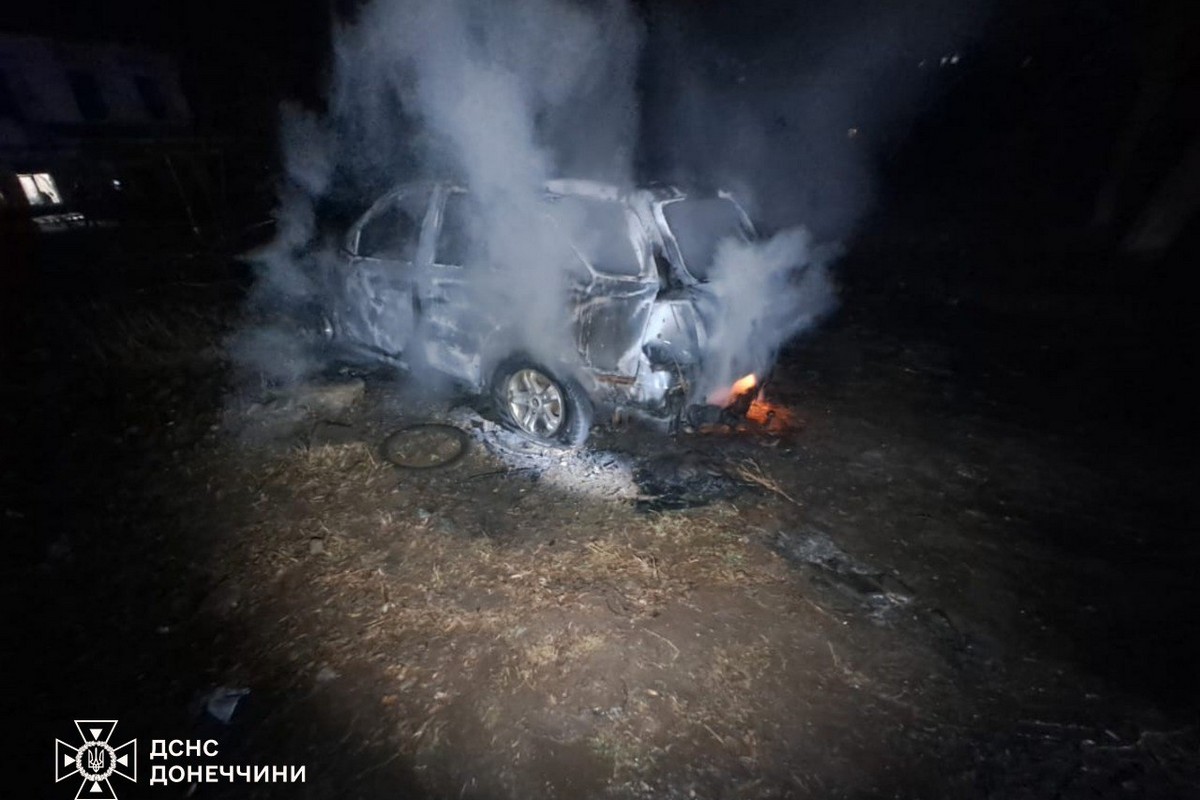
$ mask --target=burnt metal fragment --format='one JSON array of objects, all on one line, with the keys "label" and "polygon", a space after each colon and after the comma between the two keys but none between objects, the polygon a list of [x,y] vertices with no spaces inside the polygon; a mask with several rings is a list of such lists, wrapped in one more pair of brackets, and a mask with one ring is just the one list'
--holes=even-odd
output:
[{"label": "burnt metal fragment", "polygon": [[447,467],[459,461],[467,452],[469,440],[465,432],[454,426],[438,423],[424,423],[404,427],[386,436],[380,448],[382,457],[395,466],[403,469],[418,470],[434,469]]}]

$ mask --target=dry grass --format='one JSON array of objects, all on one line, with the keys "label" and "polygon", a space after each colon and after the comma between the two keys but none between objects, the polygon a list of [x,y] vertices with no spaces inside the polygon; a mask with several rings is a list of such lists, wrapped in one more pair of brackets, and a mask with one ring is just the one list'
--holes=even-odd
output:
[{"label": "dry grass", "polygon": [[130,295],[94,300],[86,304],[65,301],[47,312],[60,321],[59,329],[75,352],[86,352],[91,360],[106,367],[143,368],[173,367],[201,359],[213,360],[221,356],[223,339],[233,324],[234,307],[226,303],[199,303],[192,297],[172,298]]},{"label": "dry grass", "polygon": [[[554,546],[536,538],[503,546],[490,539],[444,534],[435,524],[412,513],[412,508],[442,505],[441,497],[428,498],[421,488],[381,462],[366,444],[352,444],[295,449],[266,470],[233,478],[256,487],[254,505],[264,514],[250,524],[256,559],[271,555],[272,549],[290,551],[313,530],[345,540],[338,556],[322,570],[324,580],[341,585],[347,592],[358,591],[364,575],[381,570],[389,552],[404,565],[400,571],[410,581],[393,592],[420,600],[419,608],[463,616],[448,598],[466,588],[497,592],[520,605],[523,612],[570,602],[617,585],[631,603],[630,614],[651,606],[661,592],[677,592],[695,584],[744,586],[780,580],[775,572],[757,572],[750,567],[748,540],[736,529],[737,510],[717,505],[701,514],[639,515],[627,506],[579,504],[538,524],[561,531]],[[281,496],[305,507],[299,530],[279,527],[280,517],[273,510]],[[389,567],[373,580],[397,581],[396,569]]]},{"label": "dry grass", "polygon": [[733,469],[735,475],[744,482],[761,487],[787,500],[797,506],[802,504],[785,491],[777,481],[765,474],[763,468],[754,459],[744,459],[734,464]]},{"label": "dry grass", "polygon": [[[532,741],[512,722],[538,708],[538,719],[577,720],[579,704],[603,706],[581,734],[593,752],[612,765],[614,778],[632,780],[654,765],[671,741],[717,737],[734,757],[746,758],[745,723],[755,711],[752,697],[770,664],[763,647],[715,648],[682,656],[679,644],[645,626],[666,608],[686,603],[696,587],[747,589],[781,583],[787,576],[742,534],[739,510],[726,504],[684,514],[644,515],[618,503],[555,503],[542,496],[512,509],[490,491],[471,502],[491,504],[480,516],[512,515],[530,526],[508,542],[471,534],[468,525],[445,531],[439,523],[447,516],[480,509],[462,503],[452,480],[421,479],[382,464],[364,444],[295,449],[261,469],[231,474],[230,481],[253,487],[254,498],[234,560],[262,604],[281,604],[269,638],[279,658],[306,665],[305,675],[324,663],[345,674],[356,664],[375,664],[384,676],[380,705],[393,726],[398,746],[415,757],[436,752],[458,728],[465,713],[493,737],[516,737],[518,750]],[[701,691],[687,700],[669,691],[635,690],[626,685],[638,675],[683,670]],[[476,451],[460,469],[470,474],[492,466]],[[295,581],[303,586],[304,607],[296,608]],[[307,545],[315,537],[324,543],[316,556]]]}]

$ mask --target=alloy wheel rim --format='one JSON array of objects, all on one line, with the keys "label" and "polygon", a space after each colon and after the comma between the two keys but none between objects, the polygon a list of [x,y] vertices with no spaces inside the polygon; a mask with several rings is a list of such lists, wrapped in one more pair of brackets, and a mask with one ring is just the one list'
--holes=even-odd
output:
[{"label": "alloy wheel rim", "polygon": [[506,400],[510,417],[522,431],[537,437],[550,437],[559,432],[564,420],[564,403],[561,391],[554,381],[537,370],[526,368],[511,374],[506,385]]}]

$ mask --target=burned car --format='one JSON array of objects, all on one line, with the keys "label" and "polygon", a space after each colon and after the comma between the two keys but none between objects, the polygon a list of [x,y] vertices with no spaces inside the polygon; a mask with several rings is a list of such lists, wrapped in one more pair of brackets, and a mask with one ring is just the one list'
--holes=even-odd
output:
[{"label": "burned car", "polygon": [[[564,327],[548,335],[565,339],[554,347],[532,348],[505,333],[506,311],[520,307],[523,298],[504,299],[505,281],[479,276],[490,268],[472,256],[471,192],[448,182],[401,185],[382,195],[346,232],[321,325],[326,337],[361,354],[411,368],[432,368],[451,377],[476,394],[490,396],[506,424],[541,442],[578,445],[587,437],[596,408],[626,409],[670,423],[690,401],[715,307],[704,287],[718,242],[730,236],[750,241],[756,233],[744,211],[726,192],[685,192],[670,186],[655,186],[626,191],[589,181],[560,180],[547,183],[537,211],[565,244],[554,256],[564,282],[554,301],[562,304]],[[480,302],[480,285],[501,301]]]}]

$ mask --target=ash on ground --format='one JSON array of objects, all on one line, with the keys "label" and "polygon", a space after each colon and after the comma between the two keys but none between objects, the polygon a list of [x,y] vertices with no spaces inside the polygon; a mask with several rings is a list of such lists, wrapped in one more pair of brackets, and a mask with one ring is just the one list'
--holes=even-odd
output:
[{"label": "ash on ground", "polygon": [[575,494],[610,500],[633,501],[639,496],[640,490],[634,478],[634,460],[626,454],[592,448],[568,449],[543,445],[484,417],[471,407],[459,405],[450,410],[447,421],[467,431],[471,437],[513,471],[522,471],[547,485]]},{"label": "ash on ground", "polygon": [[912,599],[911,590],[901,581],[891,574],[863,563],[847,553],[833,541],[827,533],[805,525],[798,530],[777,532],[769,545],[808,578],[811,587],[830,605],[849,611],[857,606],[869,610],[876,619],[889,610],[907,605]]},{"label": "ash on ground", "polygon": [[635,478],[641,490],[637,505],[641,511],[659,511],[680,510],[704,505],[723,499],[729,499],[743,490],[742,484],[728,473],[720,461],[695,451],[686,451],[681,453],[667,453],[647,460],[639,465],[635,473]]}]

